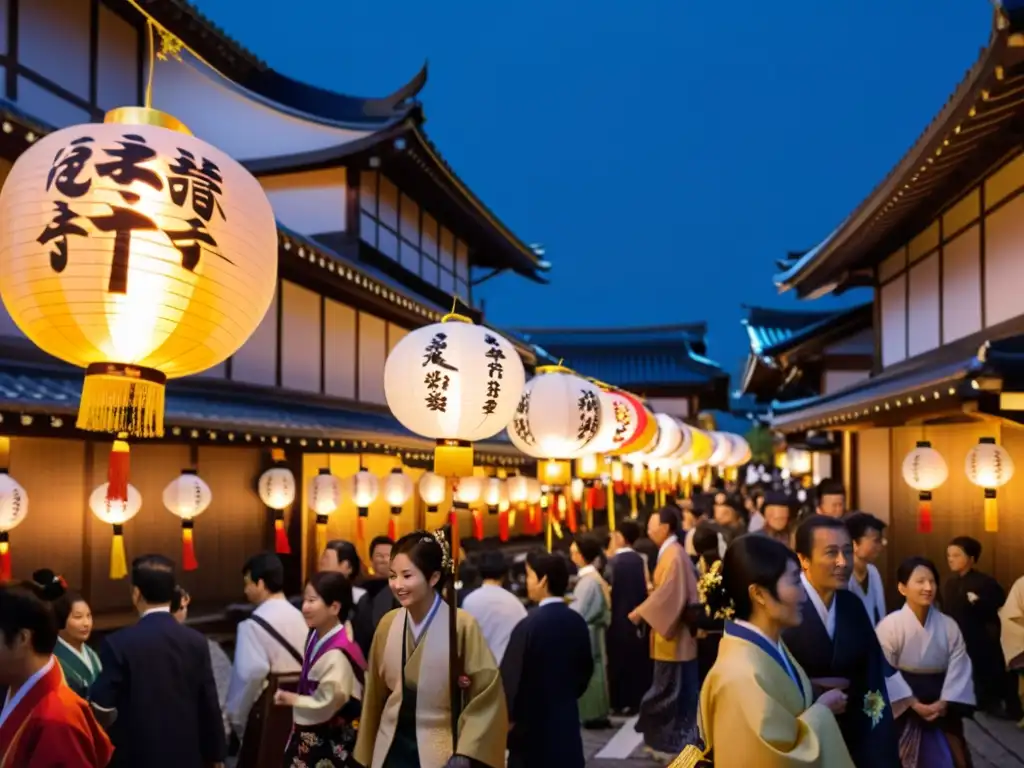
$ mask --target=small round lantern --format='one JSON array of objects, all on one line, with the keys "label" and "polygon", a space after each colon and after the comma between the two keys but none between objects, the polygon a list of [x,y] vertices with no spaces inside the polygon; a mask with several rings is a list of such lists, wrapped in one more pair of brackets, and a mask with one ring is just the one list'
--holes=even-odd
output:
[{"label": "small round lantern", "polygon": [[798,477],[811,474],[812,470],[812,458],[810,452],[796,448],[788,448],[785,454],[785,466],[791,476]]},{"label": "small round lantern", "polygon": [[382,485],[382,494],[390,509],[388,535],[393,540],[397,540],[399,529],[398,525],[404,506],[412,496],[415,490],[413,482],[409,476],[404,473],[401,467],[395,467],[385,478]]},{"label": "small round lantern", "polygon": [[8,533],[24,521],[28,511],[28,501],[27,494],[23,487],[11,477],[6,469],[0,469],[0,583],[11,580],[12,576],[9,537]]},{"label": "small round lantern", "polygon": [[441,505],[444,503],[447,495],[447,484],[445,478],[432,472],[424,472],[420,479],[418,486],[419,493],[422,500],[426,504],[428,513],[436,513]]},{"label": "small round lantern", "polygon": [[996,490],[1010,481],[1014,472],[1014,463],[1008,451],[996,443],[995,438],[989,437],[981,437],[977,445],[972,448],[965,459],[965,470],[969,480],[975,485],[984,489],[984,524],[986,532],[998,532],[998,512]]},{"label": "small round lantern", "polygon": [[915,448],[905,457],[902,466],[902,475],[906,483],[912,488],[918,491],[918,516],[917,529],[919,533],[932,533],[932,492],[943,484],[948,479],[948,468],[943,456],[926,441],[918,441]]},{"label": "small round lantern", "polygon": [[499,540],[503,542],[509,539],[509,512],[510,498],[506,480],[498,477],[491,477],[486,480],[483,497],[483,501],[487,506],[489,515],[498,515]]},{"label": "small round lantern", "polygon": [[485,488],[485,478],[474,476],[468,476],[459,480],[454,491],[454,515],[463,510],[470,510],[473,527],[473,537],[479,540],[483,540],[483,523],[481,511],[473,505],[479,504],[483,496]]},{"label": "small round lantern", "polygon": [[742,466],[750,461],[752,457],[752,452],[749,444],[746,439],[738,435],[731,435],[733,443],[733,450],[728,461],[728,465],[732,467],[738,467]]},{"label": "small round lantern", "polygon": [[284,522],[284,511],[291,506],[295,499],[296,493],[296,483],[292,471],[287,467],[279,463],[264,472],[260,477],[257,484],[259,496],[264,505],[273,511],[274,515],[275,545],[275,552],[279,554],[290,554],[290,547]]},{"label": "small round lantern", "polygon": [[307,490],[307,496],[309,507],[315,514],[316,547],[318,554],[325,551],[327,543],[327,534],[328,516],[334,513],[341,504],[341,491],[339,478],[331,473],[329,468],[324,467],[319,469],[317,474],[309,482]]},{"label": "small round lantern", "polygon": [[107,482],[95,488],[90,496],[89,501],[90,510],[101,521],[112,526],[113,533],[110,557],[109,577],[114,580],[124,578],[127,574],[127,560],[124,541],[123,525],[138,514],[142,504],[142,497],[137,489],[129,483],[123,498],[111,498]]},{"label": "small round lantern", "polygon": [[350,497],[357,509],[357,543],[361,552],[365,549],[365,522],[369,515],[369,508],[378,496],[380,488],[377,478],[362,466],[357,473],[346,479],[343,492]]},{"label": "small round lantern", "polygon": [[688,449],[687,434],[684,430],[681,422],[673,416],[663,413],[656,413],[655,417],[659,430],[657,439],[653,448],[646,452],[650,459],[663,459],[682,450]]},{"label": "small round lantern", "polygon": [[165,508],[182,520],[182,566],[184,571],[192,571],[198,568],[193,539],[194,519],[207,510],[212,502],[212,493],[207,483],[200,478],[195,469],[184,469],[180,475],[169,483],[165,489],[162,498]]}]

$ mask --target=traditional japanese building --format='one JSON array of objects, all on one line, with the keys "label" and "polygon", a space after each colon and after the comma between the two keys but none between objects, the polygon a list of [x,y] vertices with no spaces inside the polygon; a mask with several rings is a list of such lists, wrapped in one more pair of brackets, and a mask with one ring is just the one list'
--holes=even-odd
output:
[{"label": "traditional japanese building", "polygon": [[518,329],[517,333],[525,341],[535,346],[538,355],[545,356],[550,364],[559,361],[587,376],[634,392],[644,397],[653,409],[684,418],[695,418],[702,410],[715,409],[728,410],[728,376],[717,363],[707,357],[705,323],[645,327],[596,329]]},{"label": "traditional japanese building", "polygon": [[[1024,474],[1018,472],[998,491],[998,534],[984,526],[984,490],[969,482],[964,465],[969,451],[983,438],[992,438],[1016,458],[1024,456],[1022,377],[1024,373],[1024,310],[1019,289],[1024,277],[1024,159],[1019,128],[1024,110],[1024,2],[1004,0],[995,12],[991,35],[979,58],[911,148],[863,202],[818,247],[784,265],[775,282],[805,299],[867,285],[874,291],[874,356],[871,377],[812,398],[773,407],[773,426],[786,433],[818,429],[843,431],[852,449],[847,473],[853,504],[889,521],[890,566],[909,554],[924,554],[943,564],[946,542],[955,535],[972,535],[984,543],[981,569],[992,572],[1006,585],[1018,577],[1024,550],[1024,519],[1017,512],[1024,501]],[[927,441],[944,456],[949,479],[932,493],[933,532],[919,533],[917,527],[918,493],[903,480],[902,463],[918,441]]]},{"label": "traditional japanese building", "polygon": [[[506,270],[539,282],[547,265],[494,215],[450,167],[424,131],[424,109],[417,97],[428,76],[425,67],[391,95],[363,99],[315,87],[279,73],[225,34],[185,0],[0,0],[0,69],[4,74],[0,118],[0,182],[23,150],[56,127],[101,120],[107,109],[143,103],[149,71],[146,15],[185,47],[168,46],[153,68],[153,106],[179,118],[194,134],[243,162],[262,183],[279,221],[279,271],[276,298],[254,336],[226,363],[193,380],[172,381],[167,389],[166,438],[138,443],[132,450],[131,480],[145,499],[140,514],[124,526],[129,555],[179,552],[180,522],[160,504],[163,488],[185,467],[195,468],[213,490],[213,505],[194,524],[199,570],[182,578],[199,603],[221,604],[238,597],[243,559],[273,542],[270,519],[254,488],[273,451],[281,451],[300,483],[287,520],[292,588],[313,561],[313,516],[302,497],[306,483],[322,467],[343,478],[364,467],[380,477],[401,466],[416,479],[427,465],[432,444],[405,431],[387,411],[383,388],[383,366],[389,350],[411,329],[437,321],[454,307],[482,322],[471,291],[477,277]],[[91,516],[86,499],[104,481],[109,443],[74,428],[83,374],[41,354],[0,309],[0,434],[10,439],[9,470],[27,491],[31,511],[10,536],[15,574],[49,566],[81,588],[99,614],[127,607],[127,589],[107,576],[108,527]],[[477,446],[477,462],[488,470],[514,470],[526,461],[503,437]],[[355,511],[348,499],[330,520],[329,536],[355,540]],[[404,508],[401,527],[443,524],[414,497]],[[381,497],[371,506],[365,540],[386,530],[389,508]],[[536,364],[530,345],[516,342],[527,367]]]}]

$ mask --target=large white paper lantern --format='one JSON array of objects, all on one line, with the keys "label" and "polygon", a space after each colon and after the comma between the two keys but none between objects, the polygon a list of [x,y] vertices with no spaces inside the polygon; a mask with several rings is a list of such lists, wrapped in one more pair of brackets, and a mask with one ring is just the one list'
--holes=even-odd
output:
[{"label": "large white paper lantern", "polygon": [[1014,472],[1014,463],[1010,454],[991,437],[982,437],[977,445],[970,450],[965,461],[965,471],[969,480],[975,485],[984,489],[984,524],[986,532],[998,532],[998,512],[996,490],[1010,481]]},{"label": "large white paper lantern", "polygon": [[738,467],[748,463],[752,457],[752,452],[749,443],[742,437],[735,434],[731,434],[733,449],[727,463],[732,467]]},{"label": "large white paper lantern", "polygon": [[195,469],[186,469],[166,486],[162,498],[165,508],[182,521],[182,566],[185,571],[195,570],[198,566],[194,548],[194,519],[208,508],[212,501],[212,493],[209,487],[198,475]]},{"label": "large white paper lantern", "polygon": [[285,527],[284,511],[292,505],[295,499],[297,489],[294,475],[289,468],[281,464],[277,464],[263,472],[257,483],[258,493],[262,502],[274,512],[275,550],[276,554],[291,554],[290,544]]},{"label": "large white paper lantern", "polygon": [[932,526],[931,492],[941,486],[948,478],[948,468],[943,456],[926,441],[918,441],[916,446],[904,459],[902,466],[902,476],[908,485],[919,492],[918,517],[917,530],[922,533],[931,533]]},{"label": "large white paper lantern", "polygon": [[27,517],[28,507],[28,501],[27,494],[22,486],[9,475],[7,469],[0,469],[0,583],[11,580],[12,576],[9,537],[9,532],[19,525]]},{"label": "large white paper lantern", "polygon": [[537,375],[526,384],[512,420],[507,429],[511,441],[523,453],[541,459],[570,460],[585,452],[599,430],[601,416],[600,389],[593,383],[560,366],[545,366],[537,369]]},{"label": "large white paper lantern", "polygon": [[734,446],[728,433],[716,431],[709,432],[713,442],[714,449],[708,461],[709,466],[716,468],[720,468],[726,466],[728,461],[734,450]]},{"label": "large white paper lantern", "polygon": [[657,441],[652,449],[646,452],[651,459],[661,459],[666,458],[674,454],[684,452],[689,449],[690,441],[684,424],[676,418],[668,414],[656,412],[655,417],[659,430]]},{"label": "large white paper lantern", "polygon": [[434,472],[447,477],[463,477],[472,474],[472,443],[494,436],[511,420],[523,389],[525,374],[520,357],[511,343],[492,330],[473,324],[461,316],[449,315],[444,322],[430,325],[411,331],[398,342],[388,355],[384,372],[385,395],[389,408],[401,424],[416,434],[436,440]]},{"label": "large white paper lantern", "polygon": [[102,522],[112,526],[113,533],[110,556],[109,575],[111,579],[121,579],[127,575],[127,559],[124,542],[123,525],[139,513],[142,503],[141,493],[132,485],[127,485],[127,492],[124,499],[109,498],[107,482],[95,488],[89,499],[89,507],[93,514]]},{"label": "large white paper lantern", "polygon": [[427,512],[437,512],[440,505],[444,503],[447,496],[447,490],[448,484],[446,478],[431,472],[424,472],[420,479],[418,486],[419,493],[422,500],[427,507]]},{"label": "large white paper lantern", "polygon": [[142,437],[163,435],[164,381],[212,369],[239,349],[257,327],[273,300],[277,282],[278,239],[274,214],[259,182],[234,159],[190,134],[177,120],[152,110],[128,108],[108,112],[105,123],[77,125],[48,134],[23,152],[14,164],[0,193],[0,297],[20,330],[40,348],[64,361],[87,369],[77,427]]}]

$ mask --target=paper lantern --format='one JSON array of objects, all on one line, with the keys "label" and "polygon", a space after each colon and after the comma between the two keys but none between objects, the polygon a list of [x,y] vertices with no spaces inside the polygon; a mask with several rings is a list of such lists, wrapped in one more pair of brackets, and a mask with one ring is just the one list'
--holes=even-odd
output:
[{"label": "paper lantern", "polygon": [[741,436],[734,434],[730,434],[733,449],[726,464],[731,467],[739,467],[749,462],[752,457],[752,452],[749,443]]},{"label": "paper lantern", "polygon": [[473,537],[482,540],[483,536],[483,530],[482,515],[479,509],[470,509],[475,505],[479,504],[483,496],[485,485],[485,478],[476,476],[470,476],[459,479],[455,487],[453,496],[454,504],[453,516],[457,516],[461,510],[470,510],[473,526]]},{"label": "paper lantern", "polygon": [[[614,397],[619,406],[616,412],[616,421],[627,429],[622,436],[616,448],[602,452],[612,455],[620,455],[645,449],[656,439],[658,427],[654,415],[638,397],[622,390],[614,390]],[[621,405],[626,405],[624,410]]]},{"label": "paper lantern", "polygon": [[523,453],[541,459],[570,460],[585,452],[590,442],[596,437],[601,417],[600,389],[591,382],[560,366],[542,366],[537,369],[537,375],[526,384],[508,429],[510,440]]},{"label": "paper lantern", "polygon": [[349,497],[357,508],[357,545],[361,552],[365,549],[365,522],[369,515],[369,508],[378,496],[380,487],[378,479],[371,473],[361,466],[359,471],[345,480],[343,493]]},{"label": "paper lantern", "polygon": [[328,517],[338,509],[342,498],[339,478],[331,473],[329,468],[319,468],[317,475],[311,478],[307,486],[306,496],[308,505],[315,515],[315,540],[317,553],[321,553],[326,549]]},{"label": "paper lantern", "polygon": [[600,455],[593,453],[588,453],[575,460],[575,468],[576,476],[583,479],[594,479],[600,477],[603,465],[603,461]]},{"label": "paper lantern", "polygon": [[552,459],[537,462],[538,479],[542,484],[555,487],[562,487],[568,485],[572,478],[572,468],[569,461]]},{"label": "paper lantern", "polygon": [[388,536],[393,540],[397,540],[399,529],[398,525],[404,506],[412,496],[415,490],[413,482],[409,476],[404,473],[401,467],[395,467],[385,478],[382,485],[382,495],[390,509]]},{"label": "paper lantern", "polygon": [[53,132],[29,147],[15,162],[0,193],[0,297],[20,330],[40,348],[63,361],[87,369],[77,425],[80,429],[149,437],[162,435],[165,379],[195,374],[214,367],[238,350],[260,323],[276,291],[278,242],[274,214],[259,182],[232,158],[195,137],[177,120],[154,110],[123,108],[107,113],[104,123],[79,125]]},{"label": "paper lantern", "polygon": [[653,448],[647,452],[648,456],[653,459],[665,458],[688,446],[684,442],[686,436],[683,431],[681,422],[673,416],[663,413],[656,413],[655,417],[659,430],[658,437]]},{"label": "paper lantern", "polygon": [[517,505],[526,504],[529,493],[528,477],[521,475],[516,475],[507,479],[506,483],[508,498],[510,504]]},{"label": "paper lantern", "polygon": [[526,378],[520,357],[510,342],[492,330],[473,324],[463,316],[449,315],[441,322],[411,331],[398,342],[387,357],[384,373],[385,395],[389,408],[400,423],[412,432],[437,441],[434,458],[434,471],[447,478],[472,475],[472,443],[494,436],[512,419]]},{"label": "paper lantern", "polygon": [[127,560],[124,542],[123,529],[124,523],[136,516],[142,506],[142,496],[132,484],[127,486],[124,499],[111,499],[107,482],[95,488],[89,499],[89,508],[96,517],[103,522],[112,526],[113,534],[110,557],[109,575],[111,579],[121,579],[127,575]]},{"label": "paper lantern", "polygon": [[801,476],[810,474],[812,471],[812,458],[810,452],[801,449],[793,448],[788,448],[785,454],[785,467],[792,476]]},{"label": "paper lantern", "polygon": [[1011,455],[991,437],[982,437],[977,445],[972,448],[965,459],[965,470],[969,480],[975,485],[984,489],[984,523],[986,532],[998,532],[998,510],[995,490],[1010,481],[1014,472],[1014,464]]},{"label": "paper lantern", "polygon": [[915,448],[905,457],[902,466],[902,476],[908,485],[919,492],[918,517],[917,530],[921,533],[931,533],[932,525],[931,492],[941,486],[948,479],[948,468],[943,456],[926,441],[918,441]]},{"label": "paper lantern", "polygon": [[527,490],[526,503],[532,505],[539,504],[543,495],[543,490],[539,481],[535,478],[527,477],[526,480]]},{"label": "paper lantern", "polygon": [[280,464],[276,464],[261,475],[257,485],[260,498],[263,503],[274,512],[275,546],[275,552],[279,554],[290,554],[291,552],[284,521],[284,511],[291,506],[295,499],[296,493],[296,483],[292,471],[287,467]]},{"label": "paper lantern", "polygon": [[571,481],[570,488],[571,496],[574,502],[579,503],[583,502],[584,488],[584,481],[579,478],[575,478]]},{"label": "paper lantern", "polygon": [[443,504],[447,496],[447,482],[445,478],[431,472],[426,472],[421,476],[418,486],[419,493],[422,500],[427,506],[427,511],[432,513],[437,512],[441,504]]},{"label": "paper lantern", "polygon": [[484,486],[482,498],[483,503],[487,506],[490,514],[496,514],[501,506],[509,504],[509,493],[506,484],[506,480],[495,477],[491,477],[486,479]]},{"label": "paper lantern", "polygon": [[11,477],[6,469],[0,469],[0,583],[11,580],[12,576],[9,537],[9,532],[18,526],[27,517],[28,507],[28,501],[27,494],[23,487]]},{"label": "paper lantern", "polygon": [[198,565],[194,548],[194,519],[208,509],[212,501],[212,493],[207,483],[200,478],[195,469],[184,469],[180,475],[169,483],[163,493],[162,501],[166,509],[182,520],[182,566],[185,571],[197,570]]}]

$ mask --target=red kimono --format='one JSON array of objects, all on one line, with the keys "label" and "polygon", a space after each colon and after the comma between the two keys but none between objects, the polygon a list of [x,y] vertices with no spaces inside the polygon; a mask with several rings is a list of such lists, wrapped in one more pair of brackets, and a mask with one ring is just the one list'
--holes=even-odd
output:
[{"label": "red kimono", "polygon": [[60,666],[55,663],[28,691],[0,727],[0,768],[106,768],[112,756],[113,748],[110,741],[97,722],[89,706],[65,684]]}]

